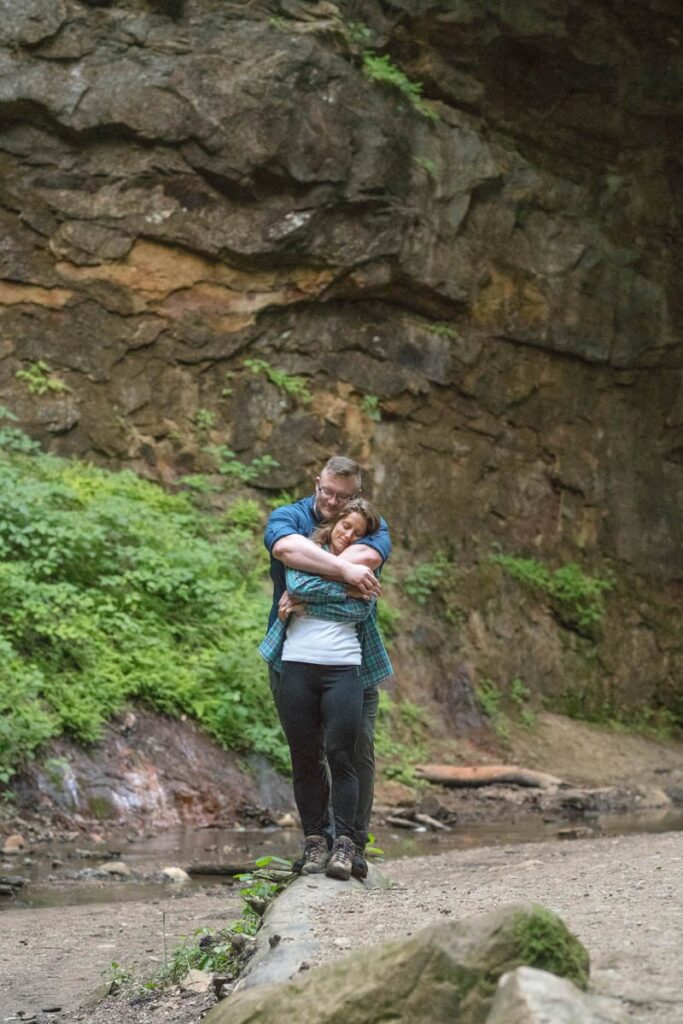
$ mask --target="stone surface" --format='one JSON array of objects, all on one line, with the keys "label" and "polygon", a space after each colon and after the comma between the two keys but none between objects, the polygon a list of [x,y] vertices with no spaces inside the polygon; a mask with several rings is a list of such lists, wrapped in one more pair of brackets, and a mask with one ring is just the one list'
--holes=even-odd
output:
[{"label": "stone surface", "polygon": [[[428,928],[410,939],[367,949],[329,966],[306,972],[300,979],[278,987],[269,985],[239,992],[217,1006],[206,1017],[207,1024],[237,1024],[248,1021],[268,1022],[314,1015],[323,1024],[360,1024],[387,1019],[414,1024],[445,1024],[456,1019],[463,1024],[484,1024],[499,976],[522,963],[529,950],[523,932],[542,919],[548,940],[563,942],[570,936],[557,916],[533,904],[515,904],[478,917]],[[577,962],[582,961],[581,971],[587,971],[588,958],[577,940],[569,938],[579,957],[563,966],[574,978]]]},{"label": "stone surface", "polygon": [[[459,603],[433,633],[409,607],[394,660],[404,680],[424,678],[424,700],[438,702],[451,729],[485,727],[471,694],[478,677],[520,679],[560,701],[568,679],[582,679],[595,705],[680,707],[680,552],[683,547],[683,402],[680,287],[682,21],[677,0],[645,0],[643,4],[527,3],[372,0],[362,6],[371,44],[424,87],[427,118],[398,89],[363,72],[362,50],[349,26],[358,21],[356,0],[325,4],[251,2],[248,6],[189,0],[171,16],[140,0],[106,4],[0,0],[0,399],[49,450],[139,471],[167,483],[213,468],[206,444],[229,444],[245,462],[268,453],[280,463],[258,480],[260,490],[303,489],[331,450],[347,451],[368,466],[367,487],[392,525],[399,560],[447,550],[459,568]],[[493,545],[554,564],[613,565],[619,585],[596,645],[486,564]],[[244,368],[244,357],[262,358],[285,373],[303,375],[314,397],[308,405]],[[16,373],[43,359],[70,390],[38,395]],[[214,417],[207,433],[196,426],[202,410]],[[377,399],[381,420],[369,416],[366,398]]]},{"label": "stone surface", "polygon": [[581,991],[569,981],[547,972],[524,966],[505,975],[500,979],[486,1024],[626,1024],[630,1018],[617,1004],[615,1000],[591,995]]},{"label": "stone surface", "polygon": [[211,975],[203,971],[195,969],[191,969],[180,982],[180,987],[182,991],[190,993],[202,993],[207,991],[211,986]]},{"label": "stone surface", "polygon": [[341,882],[322,876],[299,876],[268,906],[256,938],[256,949],[235,987],[235,991],[285,982],[292,978],[317,954],[319,945],[314,935],[315,920],[335,898],[341,889],[347,886],[357,890],[387,888],[389,884],[382,872],[373,865],[368,865],[368,877],[363,881],[352,879],[347,882]]}]

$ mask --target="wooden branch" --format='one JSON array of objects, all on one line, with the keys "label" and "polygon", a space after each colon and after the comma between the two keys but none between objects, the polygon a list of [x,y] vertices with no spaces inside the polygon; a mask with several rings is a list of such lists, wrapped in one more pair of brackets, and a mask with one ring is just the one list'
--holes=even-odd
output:
[{"label": "wooden branch", "polygon": [[429,782],[451,787],[479,787],[496,784],[503,784],[544,789],[553,789],[562,785],[562,780],[551,775],[515,766],[506,765],[468,766],[459,767],[447,765],[423,765],[414,767],[415,776]]},{"label": "wooden branch", "polygon": [[227,876],[235,876],[241,874],[253,873],[255,866],[253,861],[246,864],[194,864],[189,866],[185,869],[190,876],[202,876],[206,875]]}]

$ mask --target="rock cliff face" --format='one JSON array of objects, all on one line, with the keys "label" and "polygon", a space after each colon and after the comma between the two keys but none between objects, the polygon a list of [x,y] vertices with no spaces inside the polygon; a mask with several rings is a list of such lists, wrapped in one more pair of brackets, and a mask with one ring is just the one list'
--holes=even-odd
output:
[{"label": "rock cliff face", "polygon": [[[279,462],[259,479],[266,489],[303,487],[329,452],[346,451],[368,465],[370,488],[402,548],[428,557],[441,547],[472,568],[496,542],[506,551],[550,561],[610,562],[632,589],[656,579],[665,608],[633,597],[614,618],[611,644],[597,667],[566,661],[566,637],[518,615],[519,594],[483,581],[461,597],[461,629],[437,675],[448,689],[463,658],[543,684],[575,672],[668,704],[680,688],[674,607],[683,581],[683,410],[680,265],[683,18],[676,0],[565,2],[561,0],[414,0],[111,2],[104,0],[0,0],[0,320],[0,399],[47,448],[172,480],[185,473],[212,469],[207,444],[228,444],[244,462],[268,454]],[[307,380],[313,399],[303,402],[271,376],[244,368],[245,356]]]}]

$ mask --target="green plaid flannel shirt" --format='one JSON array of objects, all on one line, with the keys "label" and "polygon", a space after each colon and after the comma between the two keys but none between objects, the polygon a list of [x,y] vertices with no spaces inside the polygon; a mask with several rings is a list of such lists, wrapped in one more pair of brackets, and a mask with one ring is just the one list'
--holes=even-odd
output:
[{"label": "green plaid flannel shirt", "polygon": [[[287,568],[286,573],[287,590],[292,597],[307,604],[307,614],[331,621],[355,622],[361,644],[362,660],[360,668],[360,676],[366,689],[373,687],[394,673],[376,622],[376,599],[369,602],[348,597],[345,585],[299,570]],[[281,656],[287,629],[287,622],[277,619],[269,629],[258,650],[272,668],[281,672],[282,664]]]}]

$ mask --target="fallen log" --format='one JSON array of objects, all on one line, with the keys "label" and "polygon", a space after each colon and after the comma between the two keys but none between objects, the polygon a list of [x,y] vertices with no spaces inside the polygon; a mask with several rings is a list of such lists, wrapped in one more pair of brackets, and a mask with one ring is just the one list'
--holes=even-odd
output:
[{"label": "fallen log", "polygon": [[479,787],[497,784],[502,784],[544,789],[553,789],[563,785],[562,780],[548,774],[516,766],[504,765],[470,766],[428,765],[417,765],[414,770],[416,777],[432,783],[453,787]]},{"label": "fallen log", "polygon": [[236,864],[194,864],[186,867],[185,870],[191,876],[202,876],[206,875],[227,876],[235,876],[241,874],[253,873],[255,869],[255,863],[252,861],[248,863]]},{"label": "fallen log", "polygon": [[429,827],[435,830],[440,830],[449,831],[451,827],[424,813],[416,812],[414,815],[414,820],[419,823]]},{"label": "fallen log", "polygon": [[386,816],[384,820],[386,824],[401,828],[412,830],[425,828],[415,821],[404,817],[394,816]]}]

